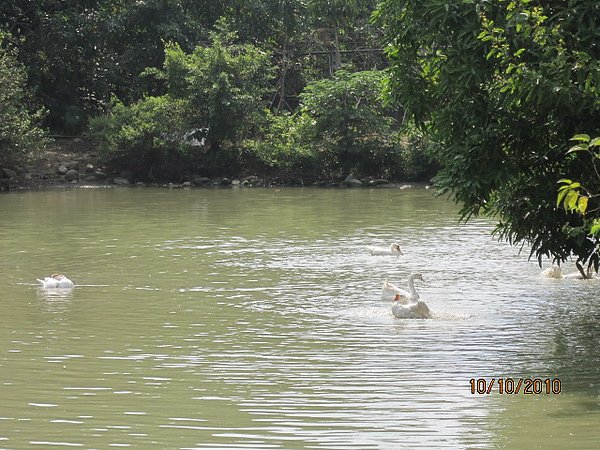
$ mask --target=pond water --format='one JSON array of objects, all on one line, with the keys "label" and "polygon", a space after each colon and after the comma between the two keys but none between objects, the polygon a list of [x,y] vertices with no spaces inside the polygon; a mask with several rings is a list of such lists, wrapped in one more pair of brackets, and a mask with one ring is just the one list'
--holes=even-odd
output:
[{"label": "pond water", "polygon": [[[456,206],[424,189],[341,190],[305,189],[179,190],[126,188],[58,190],[0,195],[0,267],[3,278],[0,305],[0,449],[82,447],[277,449],[466,448],[594,448],[600,440],[600,311],[597,281],[539,279],[538,265],[527,261],[528,253],[492,239],[493,222],[479,221],[458,225]],[[410,272],[422,272],[424,280],[416,285],[434,317],[424,320],[394,319],[390,304],[379,297],[384,279],[403,285]],[[560,380],[560,393],[499,394],[498,378]],[[66,273],[77,285],[71,292],[44,292],[35,285],[35,279],[53,272]],[[404,256],[369,256],[366,245],[388,245],[396,240],[403,244]],[[496,379],[490,394],[471,393],[470,379]]]}]

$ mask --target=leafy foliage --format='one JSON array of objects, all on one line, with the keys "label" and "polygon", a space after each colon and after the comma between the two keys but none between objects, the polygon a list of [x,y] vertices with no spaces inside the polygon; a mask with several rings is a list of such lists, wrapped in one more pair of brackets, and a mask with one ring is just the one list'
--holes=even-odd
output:
[{"label": "leafy foliage", "polygon": [[0,4],[0,26],[11,31],[11,43],[19,50],[19,59],[27,69],[29,83],[47,110],[46,123],[53,127],[60,125],[66,132],[73,132],[81,127],[87,115],[98,110],[99,95],[105,95],[109,92],[103,61],[104,56],[98,50],[104,40],[100,18],[97,12],[100,2],[96,0],[90,0],[82,2],[67,0],[59,3],[51,0],[39,0],[34,3],[24,0],[5,0]]},{"label": "leafy foliage", "polygon": [[268,114],[262,134],[252,139],[246,140],[244,144],[249,160],[256,160],[265,170],[269,174],[283,178],[316,179],[324,175],[320,170],[320,165],[314,145],[316,138],[314,132],[314,121],[309,115],[300,113],[294,114],[283,113],[278,115]]},{"label": "leafy foliage", "polygon": [[[264,98],[270,74],[270,70],[267,56],[257,48],[249,45],[235,45],[230,42],[236,37],[224,28],[221,33],[212,34],[212,46],[196,48],[190,55],[186,53],[176,44],[169,44],[166,49],[164,68],[159,70],[148,70],[146,75],[154,75],[165,82],[167,92],[164,96],[147,97],[129,106],[116,102],[108,116],[94,119],[91,124],[92,133],[108,159],[118,166],[136,166],[137,177],[161,179],[173,177],[173,172],[195,170],[213,173],[224,171],[239,159],[231,151],[233,145],[263,120],[266,103]],[[161,170],[160,167],[173,168],[173,170]]]},{"label": "leafy foliage", "polygon": [[466,219],[473,215],[489,215],[499,218],[496,234],[512,243],[529,243],[539,263],[545,255],[561,262],[574,255],[577,261],[599,266],[598,240],[582,233],[583,220],[581,215],[556,207],[556,183],[570,174],[581,174],[580,183],[585,185],[596,176],[590,163],[564,153],[570,138],[580,130],[597,131],[600,117],[598,95],[600,89],[600,51],[595,44],[597,33],[592,17],[597,17],[599,4],[583,0],[569,1],[502,0],[495,2],[469,0],[448,3],[435,0],[383,0],[376,18],[386,29],[392,76],[388,85],[389,97],[406,107],[418,125],[431,136],[435,146],[435,155],[443,166],[436,180],[441,192],[449,192],[462,206],[462,216]]},{"label": "leafy foliage", "polygon": [[0,33],[0,105],[3,105],[0,109],[0,165],[19,162],[29,153],[45,144],[45,134],[36,124],[42,118],[42,110],[32,113],[28,105],[28,95],[25,88],[26,78],[24,69],[17,61],[14,49],[3,47],[3,37]]},{"label": "leafy foliage", "polygon": [[588,160],[593,168],[595,176],[587,178],[585,187],[580,182],[567,179],[558,180],[559,186],[556,202],[557,206],[562,206],[566,212],[578,215],[582,218],[583,222],[577,231],[579,235],[585,235],[587,241],[596,242],[600,239],[600,172],[597,165],[600,158],[600,138],[591,138],[586,134],[577,134],[571,140],[577,142],[566,153],[567,157]]},{"label": "leafy foliage", "polygon": [[399,162],[397,148],[394,141],[398,128],[396,121],[392,116],[386,113],[381,97],[382,82],[384,74],[380,71],[367,71],[352,73],[340,69],[332,79],[319,80],[309,84],[301,95],[301,113],[312,118],[314,125],[313,135],[315,140],[313,144],[318,152],[321,163],[327,173],[344,176],[351,172],[362,175],[384,176],[385,166],[397,167]]},{"label": "leafy foliage", "polygon": [[356,176],[399,179],[421,179],[430,167],[430,161],[426,153],[426,146],[415,130],[405,130],[400,136],[398,122],[382,103],[381,92],[384,73],[380,71],[349,72],[341,69],[332,78],[309,83],[300,96],[301,100],[300,107],[296,113],[271,116],[260,139],[247,141],[247,148],[268,167],[279,170],[290,176],[314,179],[318,178],[333,179],[342,178],[351,173]]},{"label": "leafy foliage", "polygon": [[186,172],[182,169],[190,164],[198,150],[185,139],[185,132],[190,129],[186,117],[187,105],[182,101],[166,95],[159,97],[148,97],[127,107],[116,99],[109,114],[92,119],[90,136],[104,156],[113,167],[129,169],[137,179],[150,180],[154,181],[164,179],[177,180]]},{"label": "leafy foliage", "polygon": [[34,87],[39,98],[49,112],[46,122],[51,129],[62,132],[77,133],[84,129],[88,118],[104,110],[113,94],[123,101],[130,102],[139,99],[145,94],[160,88],[140,76],[145,67],[160,67],[164,59],[164,43],[174,41],[189,49],[208,36],[207,31],[222,12],[221,2],[206,2],[195,0],[152,0],[129,2],[118,0],[35,0],[3,0],[0,4],[0,27],[12,31],[14,45],[18,48],[20,61],[26,66],[30,85]]},{"label": "leafy foliage", "polygon": [[172,44],[167,47],[164,69],[160,74],[166,79],[168,92],[176,98],[184,99],[189,102],[190,112],[193,116],[192,124],[197,127],[205,127],[209,129],[207,137],[213,146],[219,147],[225,139],[235,140],[252,128],[255,123],[260,121],[264,111],[272,71],[267,54],[253,45],[234,45],[235,36],[224,24],[221,33],[212,33],[212,45],[208,47],[197,47],[190,55],[186,55],[177,44]]},{"label": "leafy foliage", "polygon": [[[85,130],[91,116],[91,134],[115,167],[127,168],[143,179],[182,178],[188,171],[231,174],[240,162],[262,164],[269,170],[314,177],[335,178],[349,172],[396,178],[420,176],[421,153],[408,145],[409,138],[399,138],[395,111],[389,111],[379,99],[381,69],[386,63],[380,50],[379,30],[368,20],[377,2],[373,0],[332,1],[326,0],[150,0],[131,2],[120,0],[37,0],[7,0],[0,3],[0,29],[12,29],[11,43],[19,50],[18,57],[26,69],[32,91],[49,112],[44,123],[56,133],[78,134]],[[273,117],[266,108],[296,113]],[[346,68],[331,79],[319,81],[341,67]],[[332,102],[320,95],[321,88],[330,94]],[[191,137],[204,144],[190,148]],[[300,107],[301,100],[312,108]],[[172,136],[184,137],[179,143]]]},{"label": "leafy foliage", "polygon": [[[251,2],[239,0],[151,0],[137,1],[109,0],[3,0],[0,4],[0,29],[11,30],[13,43],[19,50],[19,59],[26,66],[29,81],[40,101],[49,112],[46,122],[56,132],[78,133],[85,128],[88,118],[105,109],[113,94],[126,104],[136,101],[147,95],[159,96],[165,93],[163,85],[155,79],[141,76],[146,67],[157,68],[163,67],[166,43],[176,43],[188,54],[198,46],[206,46],[211,40],[210,33],[219,29],[219,17],[227,17],[240,42],[260,47],[269,52],[287,74],[285,94],[292,105],[296,106],[295,97],[313,74],[325,74],[328,55],[316,56],[308,55],[314,51],[330,50],[330,39],[321,39],[324,28],[339,30],[343,41],[338,48],[357,48],[373,46],[377,33],[368,22],[369,15],[375,4],[375,0],[352,0],[352,8],[345,7],[343,2],[336,1],[333,8],[326,7],[329,2],[310,0],[258,0]],[[364,67],[373,67],[373,58],[366,57],[355,61]],[[383,58],[378,54],[379,65]]]}]

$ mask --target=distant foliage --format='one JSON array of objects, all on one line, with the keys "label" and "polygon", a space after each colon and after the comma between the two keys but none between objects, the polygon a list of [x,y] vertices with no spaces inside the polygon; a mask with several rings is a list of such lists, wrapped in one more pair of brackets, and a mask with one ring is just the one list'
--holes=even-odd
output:
[{"label": "distant foliage", "polygon": [[185,131],[191,129],[187,117],[187,106],[184,102],[166,95],[161,97],[148,97],[130,106],[126,106],[115,100],[109,114],[92,118],[90,136],[96,144],[102,155],[115,170],[122,169],[132,172],[136,179],[154,181],[166,179],[177,180],[182,176],[183,169],[193,161],[197,147],[191,146],[184,138]]},{"label": "distant foliage", "polygon": [[[164,94],[163,85],[155,79],[141,76],[146,67],[162,68],[167,44],[176,42],[187,54],[196,47],[210,42],[210,32],[217,30],[220,17],[226,17],[242,42],[263,48],[270,54],[282,73],[286,72],[285,81],[280,88],[276,87],[278,77],[271,81],[272,92],[278,91],[283,95],[282,102],[296,106],[295,98],[312,74],[329,75],[328,51],[339,50],[377,47],[377,30],[368,22],[376,0],[331,1],[327,0],[152,0],[134,1],[112,0],[1,0],[0,5],[0,29],[12,30],[20,60],[26,67],[30,85],[38,96],[37,100],[48,110],[47,123],[54,132],[78,133],[85,129],[89,117],[103,111],[113,95],[126,104],[139,100],[146,95],[158,96]],[[382,52],[344,54],[342,61],[347,64],[350,60],[359,68],[385,65]],[[315,51],[322,53],[316,56],[307,54]]]},{"label": "distant foliage", "polygon": [[403,126],[398,135],[399,160],[398,171],[392,178],[407,181],[430,181],[436,173],[438,169],[438,165],[433,155],[433,151],[431,143],[427,136],[422,133],[419,129],[415,128],[412,123],[408,122]]},{"label": "distant foliage", "polygon": [[176,174],[180,178],[194,171],[206,174],[221,174],[238,170],[235,166],[240,160],[236,144],[263,121],[267,104],[266,90],[271,72],[268,56],[252,45],[233,45],[234,35],[226,30],[212,35],[212,46],[198,47],[189,55],[176,44],[167,45],[163,70],[147,70],[146,75],[156,77],[165,83],[167,92],[164,96],[145,98],[128,106],[116,101],[107,115],[92,119],[91,133],[104,155],[115,166],[133,170],[137,178],[159,180],[171,178]]},{"label": "distant foliage", "polygon": [[42,117],[42,111],[32,112],[29,107],[29,98],[26,88],[26,78],[24,68],[17,61],[15,52],[11,49],[3,46],[3,37],[0,33],[0,161],[0,165],[21,162],[31,151],[36,150],[44,146],[46,142],[45,133],[36,125]]},{"label": "distant foliage", "polygon": [[268,103],[269,85],[274,74],[270,61],[269,55],[255,46],[234,44],[236,37],[235,33],[229,31],[225,23],[221,22],[220,31],[212,34],[212,45],[208,47],[197,47],[191,54],[187,54],[176,44],[167,45],[164,70],[156,72],[165,79],[168,92],[175,98],[179,98],[189,103],[192,125],[209,129],[207,138],[212,146],[219,147],[227,140],[233,142],[252,129],[261,120]]},{"label": "distant foliage", "polygon": [[245,141],[244,145],[248,160],[257,162],[257,167],[261,168],[265,173],[274,177],[304,179],[315,179],[323,177],[317,152],[314,145],[315,141],[313,119],[305,114],[290,114],[284,113],[279,115],[268,114],[262,132],[259,136]]},{"label": "distant foliage", "polygon": [[423,178],[431,169],[431,161],[425,141],[414,129],[401,130],[398,122],[384,105],[381,97],[384,73],[380,71],[349,72],[341,69],[330,79],[319,80],[308,84],[300,96],[300,107],[296,113],[271,117],[261,138],[247,142],[248,147],[253,151],[256,157],[268,167],[283,173],[310,179],[339,179],[351,174],[360,177],[418,180]]},{"label": "distant foliage", "polygon": [[348,72],[340,69],[331,79],[320,80],[309,84],[301,95],[300,113],[308,116],[312,119],[314,140],[313,145],[317,153],[321,165],[328,174],[341,177],[352,173],[357,176],[367,176],[393,178],[405,178],[407,170],[419,171],[416,167],[408,169],[406,157],[410,151],[404,146],[409,143],[407,139],[401,140],[399,134],[400,125],[392,113],[385,106],[382,99],[384,72],[378,71]]}]

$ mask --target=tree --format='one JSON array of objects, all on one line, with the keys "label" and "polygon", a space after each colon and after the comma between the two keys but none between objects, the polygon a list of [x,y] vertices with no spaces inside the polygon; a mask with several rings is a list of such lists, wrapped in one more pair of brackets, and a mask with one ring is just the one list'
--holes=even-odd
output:
[{"label": "tree", "polygon": [[385,74],[381,71],[365,71],[353,73],[340,69],[332,79],[319,80],[309,84],[300,96],[301,102],[300,113],[309,116],[314,127],[314,146],[319,150],[321,163],[327,173],[345,177],[351,171],[361,175],[388,176],[396,173],[384,173],[386,167],[398,166],[398,148],[395,140],[398,129],[397,121],[384,109],[381,97],[382,81]]},{"label": "tree", "polygon": [[273,19],[273,28],[275,32],[274,45],[279,58],[279,70],[280,74],[277,82],[276,89],[271,105],[277,113],[283,110],[290,111],[294,110],[287,101],[286,97],[288,92],[287,85],[288,72],[294,67],[290,57],[290,48],[295,41],[297,41],[297,36],[301,36],[304,29],[306,12],[305,0],[277,0],[270,2],[269,14]]},{"label": "tree", "polygon": [[[566,152],[573,158],[582,158],[591,164],[595,176],[586,178],[586,185],[582,185],[579,181],[573,181],[567,178],[559,180],[559,185],[557,199],[557,206],[563,206],[566,212],[579,215],[583,221],[579,227],[573,229],[572,233],[580,236],[591,242],[596,242],[600,237],[600,170],[597,163],[600,158],[600,137],[592,138],[586,134],[579,134],[570,139],[577,143]],[[584,271],[579,263],[578,268],[584,278],[589,278],[591,270]]]},{"label": "tree", "polygon": [[148,68],[144,75],[154,76],[165,84],[165,95],[146,97],[127,106],[117,100],[107,115],[92,119],[92,134],[106,157],[119,167],[134,171],[137,178],[146,179],[180,178],[192,171],[219,174],[232,170],[232,166],[239,162],[239,143],[263,122],[268,103],[267,94],[272,71],[267,54],[252,45],[235,45],[236,34],[228,30],[223,21],[218,32],[211,33],[212,45],[196,47],[193,52],[187,53],[175,42],[166,45],[164,66],[160,69]]},{"label": "tree", "polygon": [[20,162],[30,152],[41,147],[45,144],[45,134],[37,125],[42,116],[42,110],[32,112],[29,102],[29,98],[26,88],[26,77],[24,68],[17,61],[15,50],[5,46],[4,35],[0,32],[0,105],[3,105],[0,109],[0,166]]},{"label": "tree", "polygon": [[314,25],[314,32],[320,35],[320,40],[327,44],[332,50],[332,55],[330,63],[330,75],[342,67],[342,38],[352,33],[352,29],[360,29],[366,26],[375,5],[375,2],[368,0],[308,0],[309,7]]},{"label": "tree", "polygon": [[464,220],[480,214],[499,218],[496,234],[512,243],[528,244],[541,265],[544,255],[560,263],[574,256],[578,264],[587,264],[597,270],[599,261],[598,238],[581,232],[583,217],[556,206],[557,181],[571,174],[579,174],[582,184],[587,185],[596,175],[589,161],[566,154],[570,137],[579,132],[597,133],[600,122],[600,49],[596,44],[597,36],[595,22],[600,13],[600,4],[589,0],[558,1],[520,0],[441,2],[434,0],[383,0],[376,17],[385,29],[392,74],[388,86],[389,97],[405,107],[419,125],[429,133],[436,145],[435,155],[443,166],[436,179],[440,192],[450,193],[456,201],[462,204],[461,215]]},{"label": "tree", "polygon": [[189,103],[194,127],[208,129],[207,138],[211,146],[217,151],[225,140],[234,141],[260,121],[266,107],[270,81],[273,74],[268,55],[256,46],[234,44],[237,37],[235,32],[230,31],[226,23],[221,21],[216,32],[211,33],[211,46],[198,46],[189,56],[176,44],[167,45],[164,70],[156,72],[166,79],[168,92],[176,98],[186,99]]},{"label": "tree", "polygon": [[164,43],[177,42],[185,51],[190,51],[201,42],[207,43],[210,29],[232,1],[186,0],[149,0],[132,2],[123,0],[3,0],[0,4],[0,27],[12,31],[12,42],[19,51],[19,59],[26,67],[30,86],[47,110],[46,124],[53,130],[72,134],[81,132],[85,128],[88,118],[104,110],[113,94],[128,103],[136,101],[145,95],[160,95],[162,86],[153,84],[151,79],[139,76],[146,67],[161,67],[164,61]]},{"label": "tree", "polygon": [[26,67],[29,85],[48,112],[44,122],[53,128],[72,133],[79,130],[85,123],[87,115],[98,110],[101,98],[107,98],[109,91],[105,75],[105,67],[99,63],[103,31],[97,11],[101,0],[87,0],[83,1],[67,0],[59,2],[48,0],[41,0],[34,2],[23,0],[5,0],[0,6],[0,26],[11,32],[11,42],[18,50],[19,61]]}]

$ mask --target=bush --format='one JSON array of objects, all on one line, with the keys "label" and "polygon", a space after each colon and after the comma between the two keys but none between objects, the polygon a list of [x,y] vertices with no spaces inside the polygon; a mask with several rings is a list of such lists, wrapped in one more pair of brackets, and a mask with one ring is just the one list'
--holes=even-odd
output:
[{"label": "bush", "polygon": [[269,115],[259,138],[246,141],[246,149],[267,171],[285,178],[322,179],[340,179],[351,173],[355,176],[410,180],[419,180],[431,177],[432,167],[428,145],[422,136],[412,127],[399,132],[400,125],[385,107],[380,99],[383,77],[382,71],[371,71],[351,73],[340,69],[333,78],[310,83],[301,95],[301,106],[295,114]]},{"label": "bush", "polygon": [[232,45],[235,35],[222,28],[220,32],[212,34],[212,45],[208,47],[197,47],[192,54],[187,54],[176,44],[167,44],[163,70],[150,69],[145,73],[162,79],[167,87],[167,93],[159,97],[147,97],[129,106],[114,102],[110,112],[105,116],[93,119],[90,126],[91,132],[104,155],[114,166],[132,171],[141,179],[158,180],[180,178],[188,172],[198,171],[208,175],[230,174],[238,169],[240,159],[239,143],[253,133],[259,124],[264,121],[265,98],[271,70],[266,54],[252,45]]},{"label": "bush", "polygon": [[136,179],[155,181],[165,179],[179,179],[193,163],[197,145],[192,145],[192,140],[186,140],[185,133],[191,129],[187,118],[185,102],[166,95],[161,97],[148,97],[130,106],[126,106],[114,99],[110,114],[93,118],[90,123],[90,137],[97,147],[102,157],[115,169],[126,169],[132,172]]},{"label": "bush", "polygon": [[340,69],[332,79],[321,80],[310,83],[301,95],[301,112],[313,118],[315,143],[319,152],[319,158],[326,171],[335,176],[343,176],[351,171],[356,174],[381,176],[386,162],[393,150],[393,142],[397,127],[395,119],[387,114],[380,97],[384,73],[380,71],[367,71],[352,73]]},{"label": "bush", "polygon": [[308,115],[296,114],[288,114],[274,115],[268,114],[263,133],[260,139],[246,140],[245,146],[250,158],[255,159],[269,175],[273,175],[285,178],[315,179],[323,175],[320,171],[318,158],[313,146],[314,142],[312,120]]},{"label": "bush", "polygon": [[174,98],[183,99],[189,103],[191,120],[194,126],[208,128],[207,140],[216,151],[226,141],[235,142],[256,130],[256,124],[261,122],[267,105],[266,101],[273,72],[268,55],[257,47],[250,45],[234,45],[235,34],[228,31],[225,25],[221,24],[220,32],[212,34],[212,45],[208,47],[198,47],[190,54],[185,54],[177,44],[168,45],[166,49],[164,69],[157,74],[167,81],[168,91]]}]

